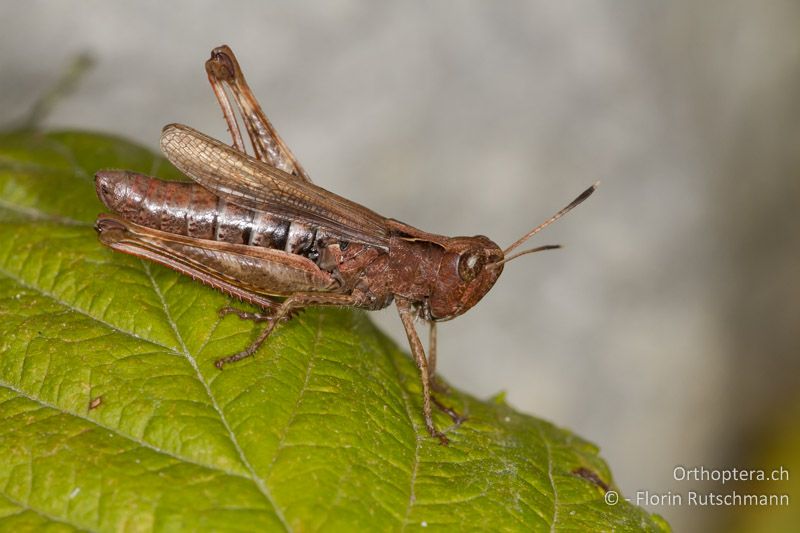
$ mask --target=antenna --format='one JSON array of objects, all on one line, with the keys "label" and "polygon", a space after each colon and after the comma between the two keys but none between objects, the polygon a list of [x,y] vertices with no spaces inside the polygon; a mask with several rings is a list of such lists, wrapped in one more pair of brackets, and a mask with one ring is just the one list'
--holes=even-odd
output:
[{"label": "antenna", "polygon": [[[587,199],[596,189],[600,182],[598,181],[584,191],[569,204],[560,210],[550,218],[538,226],[533,229],[502,252],[506,256],[512,251],[533,236],[557,220]],[[541,251],[545,249],[553,249],[554,245],[547,245],[550,247],[541,247],[529,250],[516,255],[509,258],[503,259],[500,263],[509,261],[514,258],[527,253],[532,253],[535,251]]]}]

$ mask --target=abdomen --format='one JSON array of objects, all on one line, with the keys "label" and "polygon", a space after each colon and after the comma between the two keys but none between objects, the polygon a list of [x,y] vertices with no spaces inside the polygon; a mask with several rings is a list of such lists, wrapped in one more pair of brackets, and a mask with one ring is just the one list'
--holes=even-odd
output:
[{"label": "abdomen", "polygon": [[319,255],[318,229],[297,221],[290,221],[266,212],[244,208],[228,202],[195,183],[167,181],[127,171],[100,171],[95,176],[97,195],[108,208],[134,223],[167,232],[196,238],[271,248],[301,255],[316,261]]}]

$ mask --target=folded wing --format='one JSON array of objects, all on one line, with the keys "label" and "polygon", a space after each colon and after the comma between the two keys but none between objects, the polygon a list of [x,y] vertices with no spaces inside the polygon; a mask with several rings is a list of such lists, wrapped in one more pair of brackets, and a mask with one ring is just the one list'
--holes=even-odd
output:
[{"label": "folded wing", "polygon": [[323,227],[341,235],[342,239],[384,248],[388,248],[388,230],[385,218],[361,205],[334,194],[309,182],[301,180],[269,165],[246,155],[223,143],[184,125],[172,124],[164,128],[161,138],[161,149],[169,160],[181,171],[198,183],[228,201],[247,208],[270,212]]}]

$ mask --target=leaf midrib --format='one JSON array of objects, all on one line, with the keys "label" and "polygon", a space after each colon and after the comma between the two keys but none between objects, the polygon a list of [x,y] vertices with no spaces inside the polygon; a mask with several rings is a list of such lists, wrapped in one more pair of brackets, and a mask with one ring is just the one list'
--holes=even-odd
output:
[{"label": "leaf midrib", "polygon": [[0,274],[23,288],[37,293],[49,299],[67,310],[81,315],[118,333],[160,348],[175,356],[186,358],[196,372],[196,378],[205,389],[213,408],[227,432],[243,466],[250,472],[250,476],[228,470],[215,465],[202,463],[184,455],[173,453],[123,432],[116,428],[103,424],[96,420],[37,398],[6,382],[0,380],[0,386],[42,406],[81,420],[108,431],[124,439],[160,454],[184,463],[194,465],[211,471],[244,479],[254,484],[270,505],[275,515],[289,532],[291,529],[262,479],[256,473],[246,457],[207,382],[202,376],[195,359],[189,352],[177,326],[172,318],[167,304],[151,273],[149,266],[143,262],[145,272],[153,285],[153,289],[160,301],[166,317],[181,347],[180,351],[151,339],[147,339],[133,332],[119,327],[76,306],[39,286],[27,282],[0,266]]},{"label": "leaf midrib", "polygon": [[292,531],[284,515],[263,479],[258,475],[241,447],[234,433],[209,384],[200,370],[195,357],[189,352],[178,327],[173,318],[167,302],[151,272],[150,264],[140,259],[144,270],[151,283],[153,290],[158,297],[168,322],[178,341],[184,356],[195,371],[197,379],[204,388],[211,404],[228,434],[231,442],[241,462],[250,473],[254,483],[273,509],[276,516],[287,531]]},{"label": "leaf midrib", "polygon": [[[113,331],[160,348],[175,356],[185,357],[195,370],[197,379],[206,390],[212,407],[216,412],[241,460],[243,465],[252,475],[247,476],[214,465],[198,462],[186,456],[170,452],[98,421],[30,395],[8,383],[0,381],[0,385],[31,401],[43,406],[90,423],[138,445],[187,464],[191,464],[212,471],[245,479],[253,483],[264,496],[283,525],[290,530],[281,511],[269,493],[268,489],[247,460],[226,418],[222,412],[207,382],[202,377],[194,357],[190,354],[170,313],[168,306],[156,284],[149,267],[143,263],[144,268],[162,305],[164,312],[180,346],[181,351],[151,339],[145,338],[132,331],[122,328],[72,304],[40,286],[28,282],[4,268],[0,267],[0,274],[24,289],[35,292],[49,299],[70,312],[76,313],[102,325]],[[24,208],[0,199],[1,206],[27,216],[33,225],[38,220],[48,220],[64,226],[90,226],[82,222],[53,216],[32,208]],[[207,343],[213,333],[210,333]]]}]

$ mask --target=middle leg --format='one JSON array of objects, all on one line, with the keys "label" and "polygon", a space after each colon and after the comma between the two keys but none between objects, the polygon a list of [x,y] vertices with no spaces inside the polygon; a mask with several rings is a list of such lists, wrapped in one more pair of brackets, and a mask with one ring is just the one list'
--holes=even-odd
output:
[{"label": "middle leg", "polygon": [[351,295],[314,292],[295,293],[288,297],[268,319],[269,323],[250,346],[244,350],[215,361],[215,366],[221,370],[225,364],[232,363],[243,359],[252,356],[267,339],[279,323],[288,319],[292,313],[309,306],[355,306],[359,301]]}]

